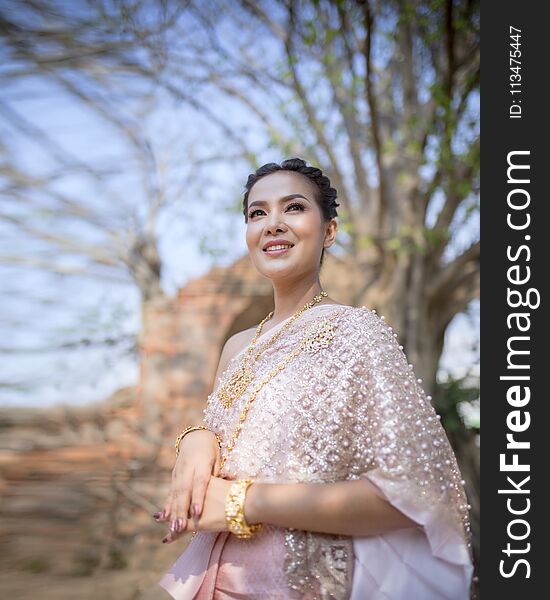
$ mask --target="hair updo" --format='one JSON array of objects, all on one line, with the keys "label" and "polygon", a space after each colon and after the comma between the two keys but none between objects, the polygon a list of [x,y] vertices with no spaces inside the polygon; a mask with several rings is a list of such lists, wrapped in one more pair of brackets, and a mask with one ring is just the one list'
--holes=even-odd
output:
[{"label": "hair updo", "polygon": [[[245,190],[243,202],[243,213],[245,217],[245,223],[248,223],[248,197],[251,190],[255,183],[263,177],[279,171],[292,171],[300,174],[308,178],[314,185],[316,192],[315,199],[321,210],[325,223],[333,218],[338,216],[336,209],[340,204],[336,202],[337,194],[336,189],[332,187],[329,178],[318,168],[311,166],[307,166],[306,162],[299,158],[292,158],[283,161],[280,165],[276,163],[267,163],[258,168],[255,172],[249,175],[245,186]],[[320,265],[323,261],[324,250],[323,248]]]},{"label": "hair updo", "polygon": [[316,189],[316,200],[322,211],[324,220],[328,221],[333,218],[338,216],[336,209],[340,204],[336,202],[337,192],[332,186],[329,179],[320,169],[307,165],[305,161],[299,158],[292,158],[283,161],[280,165],[276,163],[267,163],[260,167],[253,173],[249,175],[245,187],[245,191],[243,203],[243,213],[245,217],[245,222],[248,222],[248,197],[251,190],[255,183],[264,176],[283,170],[297,172],[308,178],[314,185]]}]

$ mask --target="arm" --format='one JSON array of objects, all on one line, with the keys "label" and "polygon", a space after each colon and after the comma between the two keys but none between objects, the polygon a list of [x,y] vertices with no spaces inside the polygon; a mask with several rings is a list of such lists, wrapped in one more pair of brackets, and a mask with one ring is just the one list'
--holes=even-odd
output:
[{"label": "arm", "polygon": [[[220,464],[220,452],[218,443],[211,431],[203,430],[194,430],[185,435],[180,444],[180,452],[172,471],[172,481],[169,493],[164,505],[164,509],[154,514],[154,518],[159,522],[166,522],[170,521],[172,540],[184,531],[187,525],[188,517],[194,514],[200,515],[202,511],[208,483],[212,475],[218,475]],[[214,379],[213,390],[220,376],[226,368],[235,349],[237,334],[227,340],[222,350]],[[196,425],[207,426],[203,417]]]},{"label": "arm", "polygon": [[363,536],[379,535],[391,530],[419,526],[391,505],[371,482],[363,479],[330,483],[285,483],[279,484],[254,482],[248,489],[244,506],[247,523],[268,523],[281,527],[288,527],[318,532],[346,535]]},{"label": "arm", "polygon": [[[171,522],[171,532],[166,539],[171,542],[186,529],[189,516],[200,516],[203,510],[209,481],[219,473],[221,456],[218,443],[211,431],[195,430],[185,435],[180,444],[180,452],[172,472],[172,482],[170,491],[163,510],[154,514],[154,518],[159,522]],[[221,353],[216,372],[212,389],[215,389],[219,378],[226,369],[231,359],[240,349],[251,334],[251,330],[245,330],[230,337],[225,343]],[[207,426],[203,417],[198,424]]]}]

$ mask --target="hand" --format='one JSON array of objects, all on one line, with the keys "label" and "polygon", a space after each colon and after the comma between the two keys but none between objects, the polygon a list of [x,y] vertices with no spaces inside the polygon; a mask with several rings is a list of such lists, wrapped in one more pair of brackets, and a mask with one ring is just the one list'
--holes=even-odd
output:
[{"label": "hand", "polygon": [[[226,498],[233,481],[219,477],[211,476],[208,483],[204,503],[204,508],[199,518],[195,517],[188,523],[188,527],[198,531],[228,531],[225,513],[225,504]],[[170,543],[179,537],[185,530],[171,530],[163,540],[163,543]]]},{"label": "hand", "polygon": [[171,488],[162,511],[155,513],[154,518],[159,522],[170,522],[170,531],[175,532],[183,532],[187,527],[187,521],[195,515],[201,515],[207,488],[210,477],[219,473],[220,469],[220,449],[215,436],[211,431],[203,430],[193,430],[185,435],[180,444],[180,451],[173,469]]}]

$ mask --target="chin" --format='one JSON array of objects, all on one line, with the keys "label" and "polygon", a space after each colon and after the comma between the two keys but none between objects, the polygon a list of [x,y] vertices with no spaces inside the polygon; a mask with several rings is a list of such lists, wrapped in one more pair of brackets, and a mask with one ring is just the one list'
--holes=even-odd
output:
[{"label": "chin", "polygon": [[295,278],[301,274],[306,274],[310,272],[306,265],[299,262],[285,263],[287,264],[277,266],[264,264],[260,266],[256,265],[256,269],[264,276],[272,280],[285,279],[290,277]]},{"label": "chin", "polygon": [[285,267],[283,268],[271,268],[257,269],[260,273],[262,275],[267,278],[274,280],[284,278],[296,272],[292,267]]}]

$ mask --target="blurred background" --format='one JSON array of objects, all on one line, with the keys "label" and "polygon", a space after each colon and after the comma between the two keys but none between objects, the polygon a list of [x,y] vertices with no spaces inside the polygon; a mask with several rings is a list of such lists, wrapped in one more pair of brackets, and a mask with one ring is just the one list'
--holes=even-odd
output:
[{"label": "blurred background", "polygon": [[271,284],[256,273],[247,257],[242,200],[246,176],[262,164],[297,156],[324,170],[339,193],[339,239],[325,256],[320,281],[338,302],[377,309],[394,328],[439,414],[459,460],[469,496],[475,551],[479,573],[479,2],[464,0],[302,0],[141,1],[137,0],[0,0],[0,359],[0,542],[2,593],[19,598],[87,598],[167,598],[156,582],[189,542],[187,537],[167,546],[160,543],[165,529],[150,517],[164,503],[174,459],[173,439],[186,426],[199,420],[211,389],[221,347],[229,335],[258,323],[272,308]]}]

